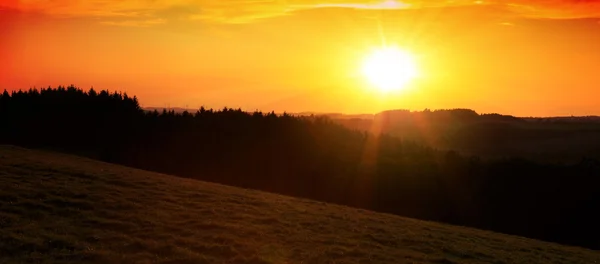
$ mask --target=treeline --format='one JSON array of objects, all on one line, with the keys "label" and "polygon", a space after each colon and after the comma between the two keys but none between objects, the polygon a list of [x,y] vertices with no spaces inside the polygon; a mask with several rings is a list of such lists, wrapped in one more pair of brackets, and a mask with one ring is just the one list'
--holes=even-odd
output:
[{"label": "treeline", "polygon": [[584,158],[573,164],[544,164],[516,158],[508,158],[490,161],[473,156],[465,156],[453,151],[440,151],[421,144],[382,134],[374,134],[349,129],[324,117],[300,117],[258,112],[250,113],[228,108],[217,110],[200,108],[196,113],[185,112],[177,115],[174,111],[143,111],[136,98],[116,92],[84,90],[72,86],[5,93],[0,96],[0,143],[58,150],[88,156],[106,161],[170,174],[330,202],[423,219],[475,227],[562,243],[600,249],[600,218],[596,212],[600,199],[600,164],[597,160]]}]

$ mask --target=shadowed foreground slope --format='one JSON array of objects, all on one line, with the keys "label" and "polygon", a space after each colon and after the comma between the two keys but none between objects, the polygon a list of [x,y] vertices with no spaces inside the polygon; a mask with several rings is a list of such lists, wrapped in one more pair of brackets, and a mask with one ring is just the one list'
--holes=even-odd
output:
[{"label": "shadowed foreground slope", "polygon": [[29,150],[7,146],[0,146],[0,216],[0,263],[42,262],[157,263],[596,263],[600,258],[600,253],[594,251],[471,229],[444,225],[277,195],[168,176],[61,154]]},{"label": "shadowed foreground slope", "polygon": [[[522,143],[538,136],[540,131],[555,130],[544,125],[525,128],[525,137],[518,137],[505,127],[474,120],[487,119],[470,110],[434,111],[426,115],[399,112],[399,118],[383,118],[381,122],[372,123],[372,133],[349,129],[327,117],[317,116],[303,117],[237,110],[229,108],[218,110],[200,108],[195,113],[166,111],[161,114],[142,110],[136,98],[117,92],[83,90],[72,86],[36,90],[3,92],[0,98],[0,145],[14,145],[30,148],[51,150],[84,156],[111,163],[183,177],[275,193],[419,219],[471,227],[548,241],[600,250],[600,214],[595,213],[600,202],[600,156],[571,156],[576,159],[566,163],[551,160],[537,161],[515,156],[490,157],[465,155],[460,148],[440,150],[429,145],[379,132],[388,125],[404,131],[405,115],[412,116],[417,129],[411,131],[429,138],[427,123],[454,131],[468,124],[480,124],[485,130],[466,128],[464,136],[448,138],[449,142],[474,142],[476,146],[497,149]],[[576,144],[566,143],[559,148],[549,147],[561,156],[564,149],[576,149],[590,141],[584,140]],[[566,134],[552,132],[558,142],[571,137]],[[576,129],[584,124],[569,124],[558,128],[569,130]],[[583,125],[588,129],[600,131],[598,125]],[[542,150],[530,144],[526,149]],[[504,135],[499,137],[485,135]]]}]

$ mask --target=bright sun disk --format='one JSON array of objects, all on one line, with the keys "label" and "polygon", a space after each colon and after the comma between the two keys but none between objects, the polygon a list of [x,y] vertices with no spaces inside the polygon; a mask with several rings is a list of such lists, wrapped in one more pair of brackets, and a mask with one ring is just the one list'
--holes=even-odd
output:
[{"label": "bright sun disk", "polygon": [[412,80],[418,75],[417,67],[414,58],[410,53],[395,47],[387,47],[376,50],[368,56],[363,65],[362,71],[369,82],[382,92],[386,92],[402,90]]}]

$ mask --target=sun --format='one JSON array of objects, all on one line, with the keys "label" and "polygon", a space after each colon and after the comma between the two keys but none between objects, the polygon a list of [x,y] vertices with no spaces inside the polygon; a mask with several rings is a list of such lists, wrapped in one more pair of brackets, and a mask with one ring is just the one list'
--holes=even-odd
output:
[{"label": "sun", "polygon": [[382,92],[387,92],[398,91],[404,89],[410,81],[417,77],[418,71],[414,58],[411,53],[395,47],[385,47],[376,50],[369,55],[365,60],[363,64],[362,71],[363,74],[370,83]]}]

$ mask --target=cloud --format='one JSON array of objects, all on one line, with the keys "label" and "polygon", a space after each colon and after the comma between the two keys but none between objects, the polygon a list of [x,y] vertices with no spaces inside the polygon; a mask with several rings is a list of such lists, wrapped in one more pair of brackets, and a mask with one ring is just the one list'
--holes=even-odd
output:
[{"label": "cloud", "polygon": [[[582,0],[480,0],[474,1],[456,0],[307,0],[10,0],[0,3],[0,7],[7,7],[29,12],[37,12],[64,17],[83,16],[109,19],[104,24],[140,26],[165,23],[170,20],[177,19],[198,20],[225,23],[245,23],[259,19],[264,18],[288,15],[296,11],[321,8],[384,9],[417,9],[464,6],[489,5],[504,7],[518,15],[530,18],[541,18],[562,19],[600,17],[600,1]],[[129,18],[125,20],[113,20],[116,18]]]},{"label": "cloud", "polygon": [[295,8],[305,8],[309,9],[314,8],[340,7],[344,8],[363,9],[376,9],[380,10],[393,9],[407,9],[411,8],[411,4],[405,2],[390,0],[374,2],[352,2],[352,1],[336,3],[335,2],[331,3],[331,2],[307,4],[302,4],[294,5]]},{"label": "cloud", "polygon": [[141,20],[133,20],[111,21],[105,21],[99,22],[102,24],[115,26],[134,27],[148,27],[154,25],[163,24],[167,21],[166,20],[161,18],[155,18],[157,19]]},{"label": "cloud", "polygon": [[596,18],[600,17],[600,1],[580,0],[547,0],[543,1],[539,0],[537,1],[514,1],[511,3],[505,5],[512,11],[522,16],[530,18],[564,19],[591,18]]},{"label": "cloud", "polygon": [[506,26],[515,26],[515,24],[510,22],[502,22],[500,23],[499,24],[499,25]]}]

